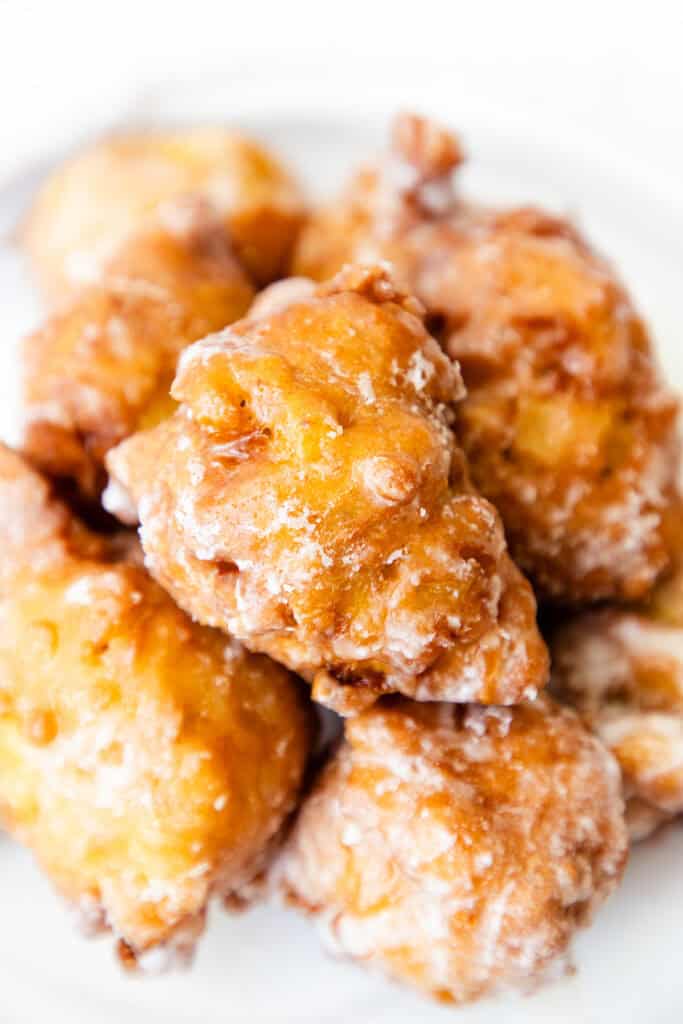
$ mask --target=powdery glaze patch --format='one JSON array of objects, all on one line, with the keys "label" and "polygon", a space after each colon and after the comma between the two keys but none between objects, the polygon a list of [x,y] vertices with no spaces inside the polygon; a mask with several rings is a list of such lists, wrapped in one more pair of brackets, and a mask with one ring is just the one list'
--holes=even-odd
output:
[{"label": "powdery glaze patch", "polygon": [[[251,648],[268,653],[314,682],[316,696],[349,711],[385,692],[397,691],[420,698],[511,703],[545,685],[546,653],[535,626],[535,603],[529,586],[510,563],[496,511],[471,489],[464,460],[451,428],[453,396],[462,390],[458,373],[424,329],[416,302],[396,288],[383,268],[351,267],[311,297],[287,304],[269,317],[247,320],[184,351],[172,393],[181,404],[177,413],[155,430],[140,434],[109,454],[108,465],[112,475],[137,504],[148,568],[196,619],[228,630]],[[360,697],[342,693],[349,686],[363,691]]]},{"label": "powdery glaze patch", "polygon": [[304,805],[272,878],[286,898],[317,916],[333,949],[421,988],[438,998],[462,1002],[508,987],[529,988],[561,967],[576,926],[585,923],[620,879],[627,848],[618,770],[609,753],[581,727],[576,717],[544,699],[512,709],[419,705],[398,701],[379,704],[346,724],[346,738]]},{"label": "powdery glaze patch", "polygon": [[138,516],[137,509],[129,494],[118,481],[110,479],[102,493],[102,505],[105,510],[126,526],[135,526],[138,522]]},{"label": "powdery glaze patch", "polygon": [[341,196],[312,215],[297,244],[293,270],[322,281],[347,262],[389,260],[396,278],[422,301],[437,337],[460,367],[468,394],[457,410],[459,439],[469,458],[474,484],[500,510],[513,558],[546,598],[579,604],[605,599],[637,599],[646,593],[669,563],[665,524],[674,500],[679,445],[676,430],[677,403],[662,381],[646,329],[614,272],[569,223],[537,209],[492,210],[464,201],[456,192],[453,173],[463,160],[457,139],[437,124],[409,114],[396,118],[389,151],[357,174]]},{"label": "powdery glaze patch", "polygon": [[136,954],[124,941],[120,940],[117,949],[120,962],[124,967],[142,971],[143,973],[156,975],[191,966],[197,944],[205,928],[206,914],[203,912],[190,918],[174,931],[172,937],[162,945],[148,950],[141,954]]},{"label": "powdery glaze patch", "polygon": [[[547,486],[522,484],[518,493],[518,501],[530,510],[542,505],[547,511],[546,529],[537,533],[529,544],[529,552],[518,556],[522,568],[534,574],[534,563],[547,563],[551,570],[535,570],[539,587],[552,597],[563,599],[565,584],[553,580],[549,573],[565,559],[577,581],[573,599],[585,602],[610,597],[633,599],[646,594],[668,563],[669,555],[664,538],[666,520],[675,497],[673,468],[678,454],[676,434],[668,430],[660,442],[654,435],[658,413],[653,411],[653,440],[632,445],[634,464],[619,470],[605,470],[605,476],[610,478],[609,494],[598,480],[587,477],[556,491],[550,507]],[[675,421],[673,403],[663,404],[661,417],[671,425]]]},{"label": "powdery glaze patch", "polygon": [[51,494],[45,483],[16,456],[0,447],[0,545],[5,555],[0,571],[0,816],[8,829],[32,851],[54,885],[85,914],[93,928],[112,930],[128,965],[140,955],[146,967],[163,955],[188,957],[201,928],[210,896],[243,895],[255,876],[261,874],[284,821],[295,805],[311,739],[307,710],[295,679],[267,659],[248,654],[238,643],[190,621],[142,568],[135,541],[91,535]]}]

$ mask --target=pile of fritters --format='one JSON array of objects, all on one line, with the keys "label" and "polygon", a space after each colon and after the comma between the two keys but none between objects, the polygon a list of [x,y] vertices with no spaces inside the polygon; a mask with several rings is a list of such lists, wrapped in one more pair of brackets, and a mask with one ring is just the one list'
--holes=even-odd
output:
[{"label": "pile of fritters", "polygon": [[[271,893],[317,918],[339,951],[443,1000],[462,1002],[511,986],[530,988],[563,963],[571,939],[620,881],[629,842],[683,811],[683,529],[678,483],[677,402],[661,378],[645,326],[611,268],[568,223],[538,209],[492,210],[462,199],[452,181],[463,154],[455,137],[424,118],[397,117],[389,150],[357,173],[341,197],[311,211],[291,173],[259,144],[221,129],[121,137],[98,144],[53,173],[37,199],[24,230],[26,250],[51,312],[24,344],[24,453],[0,452],[0,817],[92,927],[112,930],[128,967],[191,957],[212,895],[234,908]],[[320,743],[315,704],[331,708],[338,738]]]}]

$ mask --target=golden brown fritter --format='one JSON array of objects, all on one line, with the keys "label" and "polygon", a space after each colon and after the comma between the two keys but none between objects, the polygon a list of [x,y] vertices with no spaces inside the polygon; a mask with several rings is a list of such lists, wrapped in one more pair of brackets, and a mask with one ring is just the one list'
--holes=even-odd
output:
[{"label": "golden brown fritter", "polygon": [[237,893],[264,865],[265,854],[296,801],[309,746],[309,715],[297,680],[265,657],[250,655],[220,633],[193,623],[147,574],[131,539],[112,541],[91,534],[51,495],[45,482],[16,455],[0,447],[0,820],[32,852],[57,888],[91,923],[111,928],[129,959],[161,946],[169,953],[189,954],[202,926],[209,896]]},{"label": "golden brown fritter", "polygon": [[649,831],[644,813],[649,808],[651,825],[683,812],[683,540],[679,537],[675,568],[655,589],[646,603],[627,609],[607,608],[581,615],[558,628],[553,638],[553,682],[559,696],[577,708],[588,724],[613,751],[622,769],[626,796],[632,808],[633,830],[638,837]]},{"label": "golden brown fritter", "polygon": [[306,800],[274,871],[274,881],[290,901],[317,917],[337,950],[443,1000],[461,1003],[511,986],[532,987],[556,966],[578,926],[585,924],[618,882],[626,859],[627,843],[617,765],[604,747],[581,726],[577,717],[544,698],[509,709],[414,703],[399,699],[381,703],[346,723],[345,739]]},{"label": "golden brown fritter", "polygon": [[275,156],[255,142],[231,130],[203,128],[180,132],[148,132],[110,137],[75,155],[49,177],[33,205],[24,232],[24,241],[32,266],[45,293],[52,301],[62,301],[69,292],[95,280],[128,237],[139,233],[148,217],[155,217],[165,204],[192,195],[208,201],[226,228],[240,259],[258,284],[265,284],[283,272],[303,215],[303,198],[297,182]]},{"label": "golden brown fritter", "polygon": [[246,312],[253,297],[253,287],[232,253],[223,228],[204,203],[193,200],[167,207],[165,217],[153,228],[127,242],[106,269],[100,281],[82,290],[24,342],[25,449],[34,463],[54,477],[74,481],[82,497],[97,498],[106,481],[103,462],[107,450],[137,429],[156,423],[175,408],[169,392],[179,354],[186,345],[238,319]]},{"label": "golden brown fritter", "polygon": [[663,521],[672,500],[676,467],[676,402],[663,386],[646,329],[613,271],[566,222],[531,208],[497,212],[465,204],[453,191],[451,177],[462,158],[456,140],[437,126],[417,117],[402,117],[396,121],[392,150],[386,159],[359,174],[343,197],[316,215],[302,235],[294,260],[294,272],[322,280],[352,259],[389,259],[399,280],[426,305],[431,326],[461,368],[468,395],[458,408],[460,437],[471,464],[473,482],[501,513],[513,557],[545,596],[565,603],[640,597],[650,588],[668,562]]},{"label": "golden brown fritter", "polygon": [[[224,628],[253,648],[270,654],[314,682],[314,697],[346,714],[385,691],[399,691],[416,698],[513,703],[545,684],[546,652],[537,631],[532,591],[508,558],[500,522],[493,508],[471,489],[463,456],[449,427],[453,411],[447,403],[462,392],[458,371],[424,329],[418,304],[398,291],[380,268],[351,268],[316,293],[260,319],[248,319],[184,352],[172,392],[181,405],[173,417],[154,429],[134,436],[108,456],[110,474],[138,508],[147,563],[155,576],[197,620]],[[117,508],[110,489],[108,508]]]}]

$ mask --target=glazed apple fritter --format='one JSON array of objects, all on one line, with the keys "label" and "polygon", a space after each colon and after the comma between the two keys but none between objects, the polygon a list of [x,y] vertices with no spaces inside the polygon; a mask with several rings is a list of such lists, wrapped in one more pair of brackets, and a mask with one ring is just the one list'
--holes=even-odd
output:
[{"label": "glazed apple fritter", "polygon": [[[448,699],[512,704],[544,684],[548,661],[535,624],[535,604],[530,588],[507,556],[502,529],[494,509],[471,488],[463,455],[451,430],[451,400],[462,393],[459,372],[424,329],[418,303],[397,290],[381,268],[351,268],[312,295],[260,319],[248,319],[185,351],[171,393],[182,404],[174,416],[150,431],[135,435],[108,455],[109,472],[139,512],[142,541],[150,571],[199,622],[222,627],[254,649],[266,652],[314,682],[314,697],[346,714],[388,691],[400,691],[419,700]],[[105,499],[114,512],[120,495],[110,487]]]},{"label": "glazed apple fritter", "polygon": [[126,134],[105,139],[75,155],[48,178],[32,208],[24,230],[24,242],[31,264],[47,297],[54,302],[86,283],[92,283],[125,241],[142,230],[148,217],[155,216],[166,203],[190,196],[201,197],[210,204],[224,224],[241,261],[258,284],[266,284],[283,272],[304,212],[302,193],[293,177],[274,155],[252,140],[229,130],[200,128],[183,132]]},{"label": "glazed apple fritter", "polygon": [[618,770],[613,758],[572,713],[544,698],[509,709],[414,703],[393,697],[346,723],[345,739],[305,801],[272,878],[290,901],[318,917],[333,945],[341,952],[444,1000],[460,1003],[512,986],[530,987],[539,982],[565,952],[575,929],[586,923],[620,879],[628,850]]},{"label": "glazed apple fritter", "polygon": [[32,852],[56,887],[93,924],[111,928],[127,961],[161,946],[167,954],[189,955],[202,926],[209,896],[236,894],[264,867],[265,854],[296,801],[309,746],[309,715],[298,681],[265,657],[248,654],[223,634],[192,623],[143,569],[133,540],[105,539],[88,532],[49,491],[47,484],[16,455],[0,447],[0,820]]},{"label": "glazed apple fritter", "polygon": [[26,339],[23,346],[25,419],[24,448],[34,463],[53,477],[73,482],[83,498],[97,499],[106,481],[103,461],[107,450],[136,430],[151,425],[170,413],[175,405],[169,394],[179,354],[186,345],[242,317],[254,296],[250,282],[233,255],[224,230],[203,201],[189,200],[165,208],[164,216],[146,232],[129,240],[107,266],[99,282],[79,291],[71,301],[52,315],[45,325]]},{"label": "glazed apple fritter", "polygon": [[676,471],[676,402],[663,386],[646,329],[616,275],[567,222],[533,209],[494,211],[463,202],[452,189],[452,173],[463,157],[452,135],[420,117],[399,117],[388,157],[357,175],[343,196],[315,215],[302,235],[293,262],[294,272],[322,280],[351,260],[389,259],[399,280],[426,305],[431,328],[461,368],[468,395],[458,407],[459,435],[470,462],[474,483],[501,513],[513,557],[546,597],[565,603],[637,598],[645,594],[668,563],[664,522],[672,501]]},{"label": "glazed apple fritter", "polygon": [[589,725],[615,754],[622,770],[634,837],[642,837],[663,821],[683,812],[683,535],[678,538],[675,568],[655,589],[645,603],[628,609],[609,608],[583,613],[556,630],[553,640],[553,684],[561,698],[576,707]]}]

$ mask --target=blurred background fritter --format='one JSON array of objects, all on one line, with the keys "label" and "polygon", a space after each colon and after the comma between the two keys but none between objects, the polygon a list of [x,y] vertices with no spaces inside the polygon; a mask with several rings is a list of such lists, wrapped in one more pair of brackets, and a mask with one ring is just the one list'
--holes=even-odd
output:
[{"label": "blurred background fritter", "polygon": [[245,313],[253,297],[253,286],[235,257],[225,229],[205,200],[193,198],[166,205],[163,215],[145,231],[128,239],[103,269],[99,281],[81,289],[22,344],[25,412],[24,449],[36,465],[59,480],[70,483],[86,501],[97,501],[105,483],[104,456],[110,448],[136,430],[155,424],[176,407],[169,393],[179,354],[188,344],[231,323]]},{"label": "blurred background fritter", "polygon": [[622,771],[634,838],[640,838],[665,820],[683,812],[683,518],[679,515],[674,567],[643,603],[626,609],[608,608],[584,613],[556,627],[552,640],[553,664],[553,686],[560,697],[574,706],[616,756]]},{"label": "blurred background fritter", "polygon": [[38,196],[24,226],[23,241],[37,278],[48,300],[61,303],[69,292],[97,279],[108,262],[127,239],[145,228],[145,221],[179,199],[193,196],[205,199],[222,222],[242,263],[259,286],[282,275],[304,211],[301,189],[289,170],[262,145],[236,132],[216,127],[164,133],[148,131],[111,136],[74,155],[49,177]]},{"label": "blurred background fritter", "polygon": [[475,483],[501,512],[513,556],[544,596],[563,603],[636,598],[645,594],[669,562],[663,522],[673,499],[677,456],[676,401],[663,385],[646,329],[615,274],[570,224],[536,209],[489,210],[464,201],[453,188],[453,173],[463,158],[458,141],[444,129],[422,118],[405,115],[395,121],[391,149],[382,159],[359,172],[343,195],[316,213],[302,235],[293,260],[293,273],[324,279],[349,260],[390,259],[398,280],[425,304],[431,328],[461,368],[468,395],[458,408],[459,429]]}]

